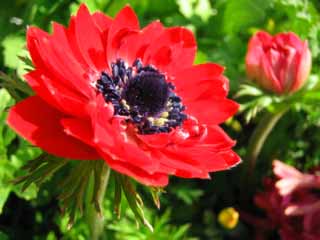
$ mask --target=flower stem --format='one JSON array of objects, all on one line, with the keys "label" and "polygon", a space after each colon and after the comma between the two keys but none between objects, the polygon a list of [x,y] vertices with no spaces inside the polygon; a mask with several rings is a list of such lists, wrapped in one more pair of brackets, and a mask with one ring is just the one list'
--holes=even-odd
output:
[{"label": "flower stem", "polygon": [[94,177],[98,180],[98,184],[96,181],[94,182],[95,186],[97,184],[98,188],[92,193],[96,196],[93,197],[97,205],[95,207],[91,200],[89,200],[87,216],[89,224],[90,230],[90,239],[93,240],[98,240],[100,239],[103,232],[104,224],[104,218],[101,209],[100,210],[97,208],[102,208],[103,204],[103,201],[108,183],[110,174],[110,169],[104,161],[99,161],[98,166],[99,164],[99,172],[95,171],[94,174],[99,174],[99,176]]},{"label": "flower stem", "polygon": [[267,112],[262,118],[258,125],[251,136],[249,142],[247,154],[245,158],[246,163],[244,171],[245,175],[244,176],[249,179],[252,175],[256,166],[256,164],[258,157],[267,138],[276,124],[284,114],[289,108],[288,106],[281,109],[274,113]]}]

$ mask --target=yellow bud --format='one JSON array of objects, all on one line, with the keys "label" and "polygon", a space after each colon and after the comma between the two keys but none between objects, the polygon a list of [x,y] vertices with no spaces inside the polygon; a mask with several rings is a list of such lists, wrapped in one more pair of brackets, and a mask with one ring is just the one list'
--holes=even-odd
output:
[{"label": "yellow bud", "polygon": [[221,225],[227,229],[231,229],[235,228],[238,222],[239,218],[239,213],[232,207],[228,207],[230,208],[225,208],[219,213],[218,217],[218,221]]}]

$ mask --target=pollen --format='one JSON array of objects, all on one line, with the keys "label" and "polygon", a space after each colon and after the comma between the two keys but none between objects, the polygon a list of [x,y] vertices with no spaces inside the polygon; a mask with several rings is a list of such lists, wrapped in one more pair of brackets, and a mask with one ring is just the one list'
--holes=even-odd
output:
[{"label": "pollen", "polygon": [[169,114],[168,112],[162,112],[160,116],[160,117],[165,118],[166,118],[170,115]]},{"label": "pollen", "polygon": [[122,99],[121,102],[122,105],[125,109],[130,110],[130,106],[127,104],[126,100]]},{"label": "pollen", "polygon": [[165,123],[169,120],[165,118],[156,118],[158,119],[154,120],[154,122],[153,122],[155,126],[161,126],[165,125]]}]

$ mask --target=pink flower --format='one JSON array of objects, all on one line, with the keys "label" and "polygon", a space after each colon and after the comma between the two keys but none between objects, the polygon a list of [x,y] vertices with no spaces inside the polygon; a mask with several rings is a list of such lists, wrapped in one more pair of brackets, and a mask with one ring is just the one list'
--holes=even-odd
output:
[{"label": "pink flower", "polygon": [[248,77],[257,82],[259,85],[267,90],[274,92],[278,94],[291,93],[297,91],[303,86],[307,79],[311,69],[311,53],[308,47],[307,41],[302,41],[298,36],[293,33],[282,33],[272,36],[266,32],[260,31],[255,34],[251,39],[248,46],[248,51],[246,57],[246,66]]},{"label": "pink flower", "polygon": [[286,196],[292,193],[293,191],[304,188],[320,188],[320,177],[312,174],[304,174],[299,171],[293,167],[285,164],[277,160],[276,159],[273,163],[273,171],[274,173],[279,179],[276,184],[276,186],[281,196]]},{"label": "pink flower", "polygon": [[[315,174],[307,173],[303,173],[291,166],[285,164],[277,160],[273,161],[273,170],[275,175],[280,179],[276,180],[269,178],[265,179],[264,183],[265,191],[257,194],[254,199],[255,204],[260,208],[264,210],[266,214],[266,219],[261,219],[246,213],[242,215],[243,219],[249,223],[255,226],[256,234],[261,239],[269,239],[265,237],[270,230],[277,230],[282,240],[320,240],[320,196],[315,190],[320,190],[320,178]],[[266,226],[261,226],[262,221]]]}]

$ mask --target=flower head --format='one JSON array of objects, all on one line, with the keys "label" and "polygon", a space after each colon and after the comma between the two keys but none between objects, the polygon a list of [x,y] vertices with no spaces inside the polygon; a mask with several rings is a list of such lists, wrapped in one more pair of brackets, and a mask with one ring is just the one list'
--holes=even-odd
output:
[{"label": "flower head", "polygon": [[274,174],[280,179],[276,182],[276,186],[281,196],[287,196],[291,194],[295,191],[306,189],[319,188],[320,190],[320,177],[314,174],[302,173],[293,167],[283,163],[283,162],[276,160],[273,163],[273,170]]},{"label": "flower head", "polygon": [[276,160],[273,164],[274,168],[274,174],[280,179],[276,181],[270,179],[266,179],[265,184],[265,191],[256,195],[255,198],[255,202],[258,207],[265,210],[269,221],[269,226],[272,226],[273,229],[277,229],[282,240],[315,240],[320,238],[319,224],[320,222],[320,196],[318,192],[320,187],[319,178],[317,175],[306,173],[302,173],[293,167]]},{"label": "flower head", "polygon": [[239,214],[236,209],[232,207],[230,207],[222,209],[218,216],[218,221],[221,225],[227,229],[233,229],[237,226],[239,218]]},{"label": "flower head", "polygon": [[35,96],[30,97],[11,108],[8,119],[9,125],[33,144],[54,155],[74,159],[103,159],[114,170],[130,176],[147,185],[162,186],[167,185],[169,174],[187,178],[209,178],[209,172],[227,169],[239,163],[240,159],[231,149],[235,142],[228,137],[218,125],[234,114],[238,108],[238,104],[226,98],[228,91],[228,80],[223,75],[223,67],[212,63],[193,65],[196,48],[196,44],[193,34],[187,29],[180,27],[165,28],[160,22],[156,21],[141,29],[136,15],[129,6],[124,7],[114,19],[97,12],[90,14],[86,6],[82,4],[76,15],[71,17],[68,28],[53,22],[53,33],[49,34],[36,27],[29,27],[27,33],[27,44],[35,69],[25,75],[25,79],[35,92]]},{"label": "flower head", "polygon": [[272,36],[265,32],[261,31],[255,34],[251,39],[248,46],[248,51],[246,57],[246,67],[248,76],[259,84],[259,85],[267,90],[280,94],[291,93],[300,89],[306,81],[309,75],[311,68],[311,53],[308,47],[307,41],[302,41],[293,33],[282,33]]}]

